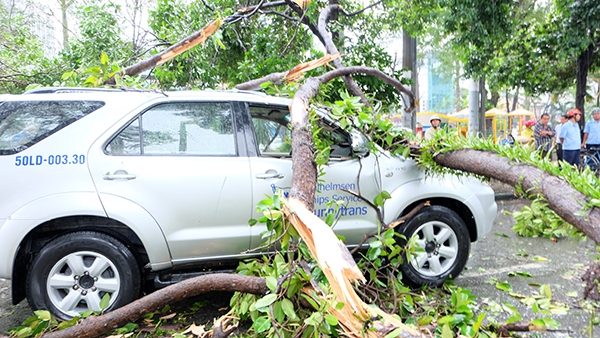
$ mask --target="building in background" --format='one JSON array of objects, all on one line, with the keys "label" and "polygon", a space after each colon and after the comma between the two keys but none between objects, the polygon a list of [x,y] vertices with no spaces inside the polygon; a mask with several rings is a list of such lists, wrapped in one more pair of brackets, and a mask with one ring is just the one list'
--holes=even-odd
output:
[{"label": "building in background", "polygon": [[435,57],[430,55],[429,57],[422,62],[419,71],[419,86],[421,97],[420,111],[428,111],[446,114],[454,112],[454,96],[453,79],[446,76],[437,71],[439,67],[439,62]]}]

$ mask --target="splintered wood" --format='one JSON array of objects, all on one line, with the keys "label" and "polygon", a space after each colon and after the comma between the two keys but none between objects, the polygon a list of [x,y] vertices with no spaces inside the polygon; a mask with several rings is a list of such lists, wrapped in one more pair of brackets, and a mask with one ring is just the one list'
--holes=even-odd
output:
[{"label": "splintered wood", "polygon": [[330,55],[332,54],[327,54],[319,59],[299,64],[289,71],[285,77],[286,82],[294,82],[303,77],[304,74],[309,71],[317,68],[321,66],[325,65],[334,60],[340,57],[340,54]]},{"label": "splintered wood", "polygon": [[174,45],[165,52],[157,63],[156,65],[160,65],[172,59],[190,49],[200,44],[204,44],[208,38],[216,32],[220,28],[221,24],[221,20],[217,19],[218,20],[214,20],[208,24],[199,31],[189,36],[185,39]]},{"label": "splintered wood", "polygon": [[[418,331],[405,325],[397,318],[363,302],[353,289],[353,283],[366,281],[345,245],[338,239],[329,226],[311,212],[301,200],[291,198],[286,201],[285,214],[303,239],[330,283],[330,292],[337,302],[345,304],[340,311],[332,307],[329,312],[336,316],[348,337],[377,337],[382,336],[398,328],[403,331],[398,337],[423,337]],[[367,321],[373,322],[371,326],[364,326]]]}]

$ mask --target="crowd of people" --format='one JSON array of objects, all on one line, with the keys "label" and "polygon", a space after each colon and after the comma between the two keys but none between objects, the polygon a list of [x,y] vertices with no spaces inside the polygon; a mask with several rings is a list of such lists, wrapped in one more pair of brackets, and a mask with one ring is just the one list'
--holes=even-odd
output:
[{"label": "crowd of people", "polygon": [[600,148],[600,106],[591,110],[593,119],[585,124],[583,131],[579,128],[579,122],[581,118],[581,112],[576,108],[569,110],[567,114],[561,116],[561,122],[554,129],[549,123],[550,117],[548,113],[543,113],[533,129],[536,149],[540,151],[541,155],[545,158],[549,156],[552,147],[556,144],[557,158],[573,165],[579,165],[579,161],[581,149],[589,150],[593,148]]},{"label": "crowd of people", "polygon": [[[592,115],[593,119],[587,122],[582,130],[579,125],[581,117],[581,111],[576,108],[570,109],[566,114],[561,116],[560,122],[553,128],[550,124],[550,115],[547,113],[543,113],[538,121],[533,120],[527,121],[526,126],[529,127],[535,143],[535,147],[540,153],[543,158],[551,158],[552,149],[556,149],[557,160],[566,162],[573,165],[579,166],[581,150],[593,151],[593,148],[600,148],[600,107],[596,107],[592,109]],[[441,128],[441,118],[434,114],[430,119],[431,127],[426,130],[424,137],[427,140],[432,139],[434,134]]]}]

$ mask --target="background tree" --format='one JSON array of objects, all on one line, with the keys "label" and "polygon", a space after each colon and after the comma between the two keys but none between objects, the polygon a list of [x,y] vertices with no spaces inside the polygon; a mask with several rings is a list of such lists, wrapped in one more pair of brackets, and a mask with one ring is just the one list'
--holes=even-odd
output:
[{"label": "background tree", "polygon": [[54,67],[55,63],[44,54],[45,49],[37,34],[36,30],[44,30],[46,21],[39,17],[32,9],[34,5],[31,1],[24,2],[12,0],[2,0],[0,4],[0,93],[21,93],[30,83],[46,83],[51,82],[56,71]]}]

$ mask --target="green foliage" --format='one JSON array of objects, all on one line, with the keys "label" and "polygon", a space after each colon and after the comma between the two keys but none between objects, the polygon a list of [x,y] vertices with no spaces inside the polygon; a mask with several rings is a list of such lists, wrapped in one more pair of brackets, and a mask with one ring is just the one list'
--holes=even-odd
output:
[{"label": "green foliage", "polygon": [[43,20],[27,7],[33,5],[28,1],[21,1],[22,7],[6,2],[0,1],[0,93],[21,93],[29,83],[39,81],[51,81],[59,76],[62,68],[49,58],[45,53],[45,47],[35,33],[34,26],[43,27]]},{"label": "green foliage", "polygon": [[77,17],[79,21],[79,27],[80,33],[78,37],[71,42],[69,48],[62,51],[62,58],[68,64],[71,69],[85,69],[97,64],[98,57],[103,53],[114,60],[118,60],[118,64],[122,63],[124,59],[130,57],[134,52],[131,45],[123,40],[123,32],[121,28],[123,26],[124,20],[121,15],[121,6],[111,0],[104,0],[100,1],[92,0],[87,0],[77,11]]},{"label": "green foliage", "polygon": [[[106,80],[110,78],[114,78],[116,87],[139,88],[156,88],[155,84],[146,81],[140,77],[121,76],[117,73],[122,70],[116,62],[110,62],[106,53],[101,53],[99,60],[99,64],[86,68],[83,67],[79,69],[73,70],[63,73],[59,81],[55,81],[52,85],[55,86],[78,87],[93,87],[91,88],[103,87]],[[39,83],[34,83],[27,86],[26,90],[30,90],[36,88],[45,86]]]},{"label": "green foliage", "polygon": [[49,311],[45,310],[36,310],[33,315],[24,321],[22,326],[16,328],[11,330],[11,334],[19,338],[34,337],[42,334],[53,327],[59,324],[58,323],[55,318],[51,315]]},{"label": "green foliage", "polygon": [[[547,316],[556,315],[563,315],[568,314],[569,306],[565,304],[557,302],[552,298],[552,291],[550,285],[546,284],[540,285],[538,294],[525,295],[513,292],[512,288],[508,282],[501,282],[495,278],[491,278],[487,283],[495,284],[498,289],[504,291],[513,298],[517,299],[523,304],[530,308],[536,316],[530,323],[541,328],[555,329],[561,325],[555,320]],[[512,323],[522,321],[522,316],[514,305],[506,302],[499,304],[492,302],[488,308],[491,313],[495,313],[499,308],[510,314],[510,318],[506,319],[506,323]]]},{"label": "green foliage", "polygon": [[560,218],[555,212],[551,210],[541,197],[532,201],[531,206],[523,206],[521,211],[512,213],[516,222],[512,229],[521,236],[534,237],[555,238],[568,237],[580,240],[585,237],[583,233]]},{"label": "green foliage", "polygon": [[[239,264],[237,272],[243,275],[264,277],[270,292],[264,296],[235,293],[230,302],[231,307],[230,314],[243,320],[248,320],[252,323],[249,334],[254,337],[284,337],[337,336],[341,334],[338,319],[328,311],[332,308],[341,309],[344,305],[332,299],[326,300],[316,294],[312,288],[305,288],[316,285],[325,294],[329,294],[329,283],[311,255],[304,243],[298,241],[297,234],[292,234],[292,240],[288,242],[288,248],[295,248],[295,251],[283,251],[258,260],[248,260]],[[483,325],[486,313],[478,313],[478,305],[475,298],[470,291],[454,286],[449,281],[442,289],[430,289],[425,292],[416,293],[408,287],[402,284],[399,266],[405,262],[406,257],[412,255],[417,247],[415,242],[411,241],[404,247],[398,245],[400,236],[393,228],[374,236],[367,251],[360,253],[360,259],[357,263],[359,268],[367,278],[366,284],[360,286],[359,290],[370,290],[364,293],[359,292],[364,301],[376,305],[386,312],[399,315],[407,324],[424,325],[437,324],[436,335],[460,334],[473,337],[490,337],[491,335]],[[274,211],[281,209],[281,200],[277,197],[269,197],[259,203],[258,210],[263,212],[266,216],[255,222],[266,223],[268,229],[281,228],[287,222],[282,214]],[[268,239],[275,238],[270,230]],[[385,199],[387,194],[381,193],[381,200]],[[389,337],[394,337],[397,333],[392,332]],[[301,306],[307,303],[311,306]]]},{"label": "green foliage", "polygon": [[440,18],[446,34],[454,36],[451,46],[456,51],[463,62],[467,74],[471,74],[478,78],[489,73],[492,63],[488,62],[495,58],[499,46],[510,37],[513,24],[510,17],[513,1],[509,0],[476,0],[467,2],[460,0],[443,1],[442,12]]},{"label": "green foliage", "polygon": [[[309,33],[303,26],[291,27],[281,16],[254,15],[234,24],[224,24],[219,32],[211,37],[205,48],[195,48],[157,68],[154,74],[163,88],[191,87],[208,88],[225,87],[269,74],[288,70],[303,60],[303,55],[310,50],[312,40]],[[226,18],[238,9],[238,2],[226,0],[211,3],[212,11],[201,2],[171,1],[160,0],[154,10],[149,13],[149,26],[160,40],[174,43],[195,31],[199,30],[216,17]]]}]

